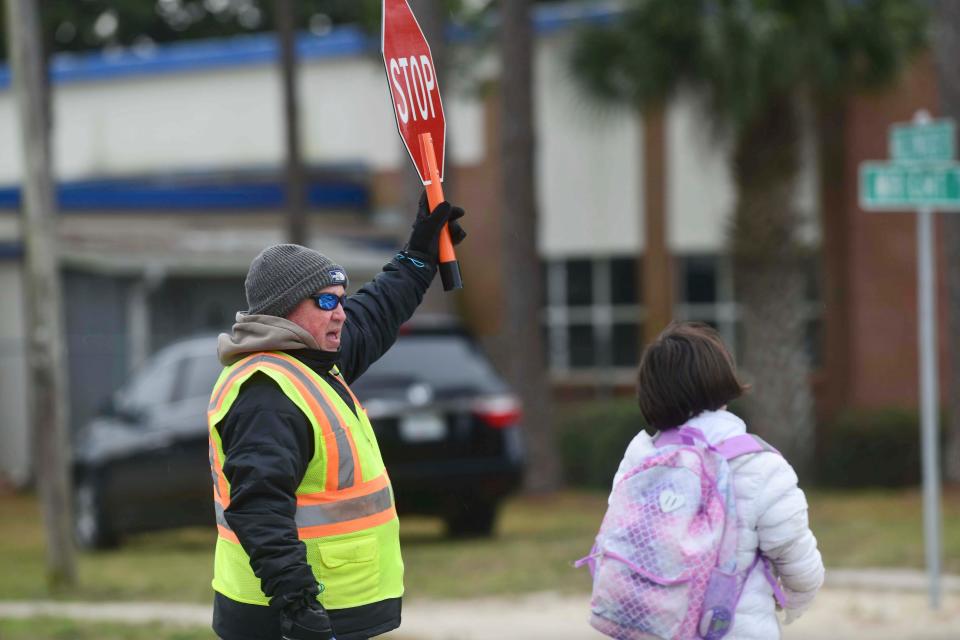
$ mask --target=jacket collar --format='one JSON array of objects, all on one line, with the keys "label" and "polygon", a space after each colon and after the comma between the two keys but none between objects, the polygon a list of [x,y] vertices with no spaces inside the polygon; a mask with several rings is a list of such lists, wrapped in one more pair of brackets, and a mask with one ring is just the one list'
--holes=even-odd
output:
[{"label": "jacket collar", "polygon": [[732,437],[745,434],[746,426],[743,420],[728,411],[722,409],[715,411],[705,411],[687,421],[686,425],[700,430],[710,444],[717,444]]}]

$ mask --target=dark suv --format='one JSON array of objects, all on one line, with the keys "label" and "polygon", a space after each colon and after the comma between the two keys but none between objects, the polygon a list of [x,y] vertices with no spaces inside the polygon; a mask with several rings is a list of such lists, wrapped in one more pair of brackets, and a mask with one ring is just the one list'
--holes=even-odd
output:
[{"label": "dark suv", "polygon": [[[490,535],[500,501],[519,486],[524,458],[518,401],[471,338],[454,324],[406,324],[395,345],[351,386],[368,412],[393,484],[400,513],[420,513],[442,516],[451,535]],[[77,542],[86,549],[116,546],[123,534],[193,525],[213,525],[212,487],[208,466],[206,408],[210,391],[220,371],[213,335],[181,341],[160,351],[116,394],[110,407],[78,433],[74,447],[75,527]]]}]

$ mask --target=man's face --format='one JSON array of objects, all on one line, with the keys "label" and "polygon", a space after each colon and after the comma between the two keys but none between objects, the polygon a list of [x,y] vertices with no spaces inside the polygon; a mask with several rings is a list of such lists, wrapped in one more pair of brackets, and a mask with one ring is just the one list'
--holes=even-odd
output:
[{"label": "man's face", "polygon": [[[346,320],[346,316],[342,305],[338,304],[333,310],[325,311],[318,306],[314,298],[303,299],[287,316],[287,319],[298,325],[310,333],[319,345],[321,350],[333,352],[339,350],[342,329]],[[345,292],[345,288],[341,285],[331,285],[315,293],[331,293],[337,296],[342,296]]]}]

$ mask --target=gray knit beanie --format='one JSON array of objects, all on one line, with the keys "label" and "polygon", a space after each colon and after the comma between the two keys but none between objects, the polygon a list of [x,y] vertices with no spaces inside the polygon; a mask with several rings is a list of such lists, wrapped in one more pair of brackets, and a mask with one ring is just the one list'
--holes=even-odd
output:
[{"label": "gray knit beanie", "polygon": [[347,274],[343,268],[315,250],[293,244],[278,244],[265,249],[252,261],[245,282],[245,288],[248,307],[246,314],[285,317],[302,300],[328,286],[335,285],[348,286]]}]

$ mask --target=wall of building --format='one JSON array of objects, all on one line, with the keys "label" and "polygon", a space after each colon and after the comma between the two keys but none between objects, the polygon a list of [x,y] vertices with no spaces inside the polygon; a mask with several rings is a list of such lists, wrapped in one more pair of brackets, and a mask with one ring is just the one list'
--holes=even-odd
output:
[{"label": "wall of building", "polygon": [[[257,38],[162,47],[146,57],[132,53],[113,58],[86,56],[58,59],[54,97],[56,169],[61,180],[278,169],[283,157],[279,75],[270,51],[271,39]],[[643,127],[638,113],[598,104],[580,91],[565,64],[578,17],[552,22],[539,13],[535,54],[539,249],[548,266],[547,291],[559,292],[546,311],[551,349],[573,374],[571,345],[585,335],[609,351],[582,380],[605,385],[630,379],[634,354],[616,351],[617,342],[635,337],[644,312],[641,292],[617,291],[610,280],[644,252]],[[359,274],[371,275],[409,231],[409,213],[400,204],[410,176],[391,111],[381,60],[371,43],[354,32],[337,30],[328,38],[305,37],[301,42],[300,94],[305,155],[311,165],[359,168],[369,179],[371,212],[342,211],[313,218],[312,238]],[[848,296],[840,313],[849,319],[849,364],[844,374],[850,392],[837,403],[870,406],[916,403],[916,348],[915,306],[913,218],[907,214],[866,214],[858,210],[852,189],[845,210]],[[132,290],[156,277],[200,276],[208,279],[237,278],[262,244],[283,238],[280,211],[106,212],[92,210],[64,216],[61,224],[68,267],[81,272],[130,279]],[[727,219],[735,197],[728,164],[729,142],[711,128],[695,94],[681,93],[669,104],[666,116],[667,247],[677,260],[678,317],[716,321],[728,337],[734,338],[737,316],[729,272],[723,263]],[[473,328],[490,337],[499,331],[501,288],[510,282],[500,269],[500,219],[499,200],[499,130],[495,62],[485,57],[443,89],[450,147],[446,153],[453,199],[467,208],[470,237],[459,254],[469,291],[452,296],[431,290],[427,308],[460,310]],[[856,98],[850,106],[846,179],[853,186],[860,160],[886,157],[886,126],[909,118],[917,104],[937,104],[929,60],[908,75],[902,86],[887,95]],[[14,477],[25,472],[26,423],[23,387],[24,327],[12,321],[0,329],[0,354],[10,366],[0,368],[0,471]],[[0,186],[18,183],[22,170],[13,99],[8,86],[0,91]],[[808,240],[818,242],[818,177],[812,127],[808,127],[795,203],[805,217]],[[20,308],[18,258],[0,260],[0,308]],[[574,271],[585,267],[602,300],[580,306],[568,304]],[[20,236],[15,212],[0,212],[0,243],[17,247]],[[139,347],[126,343],[123,359],[132,363]],[[627,377],[597,377],[608,369]],[[470,75],[493,93],[462,79]]]},{"label": "wall of building", "polygon": [[[875,408],[894,406],[916,408],[918,400],[917,281],[916,215],[907,212],[879,213],[860,210],[855,189],[850,189],[845,212],[837,212],[846,217],[848,259],[846,312],[850,323],[848,405]],[[924,108],[936,117],[940,103],[931,58],[925,56],[918,60],[895,87],[885,93],[859,96],[850,101],[848,118],[846,180],[851,185],[857,185],[857,166],[863,161],[889,159],[887,131],[892,123],[910,121],[917,109]],[[941,389],[946,389],[949,340],[947,321],[947,294],[942,233],[935,231],[938,260],[938,318]]]},{"label": "wall of building", "polygon": [[29,431],[26,427],[27,365],[27,346],[24,339],[25,334],[22,281],[22,272],[17,253],[0,255],[0,307],[5,308],[4,320],[0,325],[0,480],[4,477],[16,484],[20,484],[28,480],[31,464]]}]

